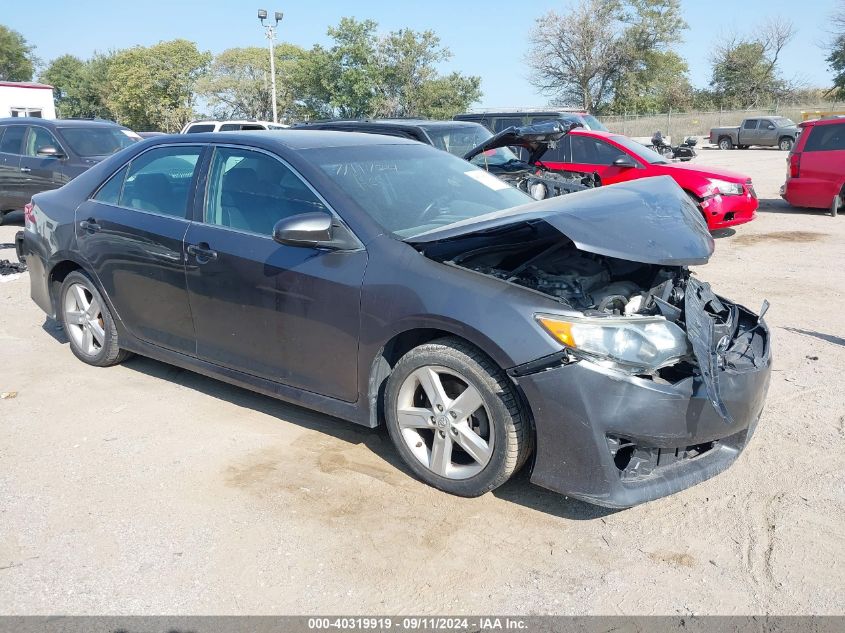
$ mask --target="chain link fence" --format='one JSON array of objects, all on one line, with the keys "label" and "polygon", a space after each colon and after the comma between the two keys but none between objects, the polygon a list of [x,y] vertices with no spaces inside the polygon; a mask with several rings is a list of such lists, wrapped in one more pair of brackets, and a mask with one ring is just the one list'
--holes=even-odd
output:
[{"label": "chain link fence", "polygon": [[708,136],[711,128],[716,127],[738,126],[744,118],[758,116],[781,116],[789,118],[797,123],[803,120],[803,113],[845,111],[845,102],[831,102],[821,104],[793,105],[751,110],[732,110],[677,112],[671,112],[659,114],[641,114],[602,116],[598,117],[611,131],[633,137],[651,137],[658,129],[666,136],[673,136],[679,139],[688,136]]}]

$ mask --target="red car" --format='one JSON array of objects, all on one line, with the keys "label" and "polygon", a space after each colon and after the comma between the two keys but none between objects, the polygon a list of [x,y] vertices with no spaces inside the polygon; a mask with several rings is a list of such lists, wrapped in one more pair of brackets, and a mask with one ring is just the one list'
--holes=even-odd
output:
[{"label": "red car", "polygon": [[750,178],[731,171],[710,167],[702,167],[686,163],[669,162],[666,158],[625,136],[606,132],[576,129],[560,140],[557,148],[551,149],[544,154],[542,163],[550,169],[589,172],[597,172],[604,185],[652,176],[669,175],[697,202],[711,231],[751,221],[755,217],[758,201]]},{"label": "red car", "polygon": [[791,206],[815,208],[829,208],[833,216],[837,215],[845,195],[845,118],[832,118],[802,122],[798,125],[802,130],[797,142],[788,158],[787,178],[779,193]]}]

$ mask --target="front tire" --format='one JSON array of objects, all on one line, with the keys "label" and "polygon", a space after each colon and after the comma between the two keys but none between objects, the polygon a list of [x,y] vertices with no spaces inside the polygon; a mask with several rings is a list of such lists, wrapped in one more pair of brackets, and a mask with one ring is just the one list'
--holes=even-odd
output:
[{"label": "front tire", "polygon": [[73,354],[82,361],[92,366],[105,367],[120,363],[128,357],[129,353],[120,349],[115,323],[107,304],[89,276],[80,271],[73,271],[67,275],[62,285],[60,295],[59,314]]},{"label": "front tire", "polygon": [[733,148],[733,144],[730,138],[723,138],[719,140],[718,146],[722,150],[730,150]]},{"label": "front tire", "polygon": [[456,338],[444,338],[420,346],[410,351],[399,360],[388,379],[385,397],[386,424],[392,441],[403,460],[415,475],[428,484],[452,494],[468,497],[480,496],[502,485],[524,464],[530,452],[530,436],[528,416],[516,391],[504,372],[488,357],[479,350]]},{"label": "front tire", "polygon": [[833,199],[831,204],[830,211],[830,215],[833,217],[837,217],[840,209],[842,205],[842,196],[838,193]]},{"label": "front tire", "polygon": [[793,138],[785,137],[779,140],[779,149],[782,151],[790,151],[794,144]]}]

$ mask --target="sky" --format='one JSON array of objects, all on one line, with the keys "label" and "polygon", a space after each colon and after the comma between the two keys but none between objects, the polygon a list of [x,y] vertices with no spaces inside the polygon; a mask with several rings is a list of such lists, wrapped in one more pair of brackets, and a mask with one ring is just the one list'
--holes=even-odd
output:
[{"label": "sky", "polygon": [[[258,8],[285,12],[276,39],[307,47],[317,43],[327,43],[326,29],[345,16],[376,20],[383,32],[406,27],[418,30],[432,29],[453,53],[451,60],[441,65],[441,72],[457,71],[482,77],[482,98],[479,107],[544,106],[550,98],[538,93],[529,83],[523,59],[529,45],[528,35],[535,18],[551,9],[564,10],[573,4],[573,0],[517,2],[510,0],[488,0],[484,2],[432,0],[414,2],[365,0],[319,0],[310,2],[274,0],[109,0],[43,0],[37,3],[17,0],[0,0],[0,23],[20,31],[36,48],[36,54],[45,62],[68,52],[86,59],[96,50],[103,51],[176,38],[194,39],[201,49],[216,53],[231,47],[267,45],[256,15]],[[798,34],[783,53],[781,69],[786,78],[801,78],[810,85],[828,87],[832,81],[823,50],[829,14],[844,0],[813,0],[803,3],[781,0],[682,0],[683,16],[690,27],[678,49],[689,65],[692,85],[706,87],[710,75],[709,48],[721,36],[732,31],[749,34],[769,16],[783,16],[792,19]]]}]

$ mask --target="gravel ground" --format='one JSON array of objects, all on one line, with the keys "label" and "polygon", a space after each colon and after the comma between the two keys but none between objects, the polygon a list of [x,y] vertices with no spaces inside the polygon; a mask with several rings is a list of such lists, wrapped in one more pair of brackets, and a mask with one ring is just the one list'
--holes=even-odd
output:
[{"label": "gravel ground", "polygon": [[[730,167],[751,174],[763,202],[757,220],[719,237],[713,261],[697,272],[720,292],[755,308],[766,298],[772,303],[768,318],[774,337],[775,368],[766,410],[749,448],[726,473],[680,494],[622,512],[606,511],[530,486],[524,473],[494,493],[470,500],[447,496],[414,480],[399,465],[386,436],[141,357],[107,370],[88,367],[71,356],[63,335],[29,299],[27,275],[0,285],[0,391],[18,394],[0,401],[0,610],[4,614],[478,613],[637,614],[842,613],[845,587],[845,398],[841,381],[845,368],[845,282],[845,218],[789,209],[776,195],[785,173],[785,153],[765,150],[724,152],[702,149],[696,162]],[[10,243],[19,226],[2,226],[0,244]],[[0,259],[14,258],[12,250],[0,250]]]}]

